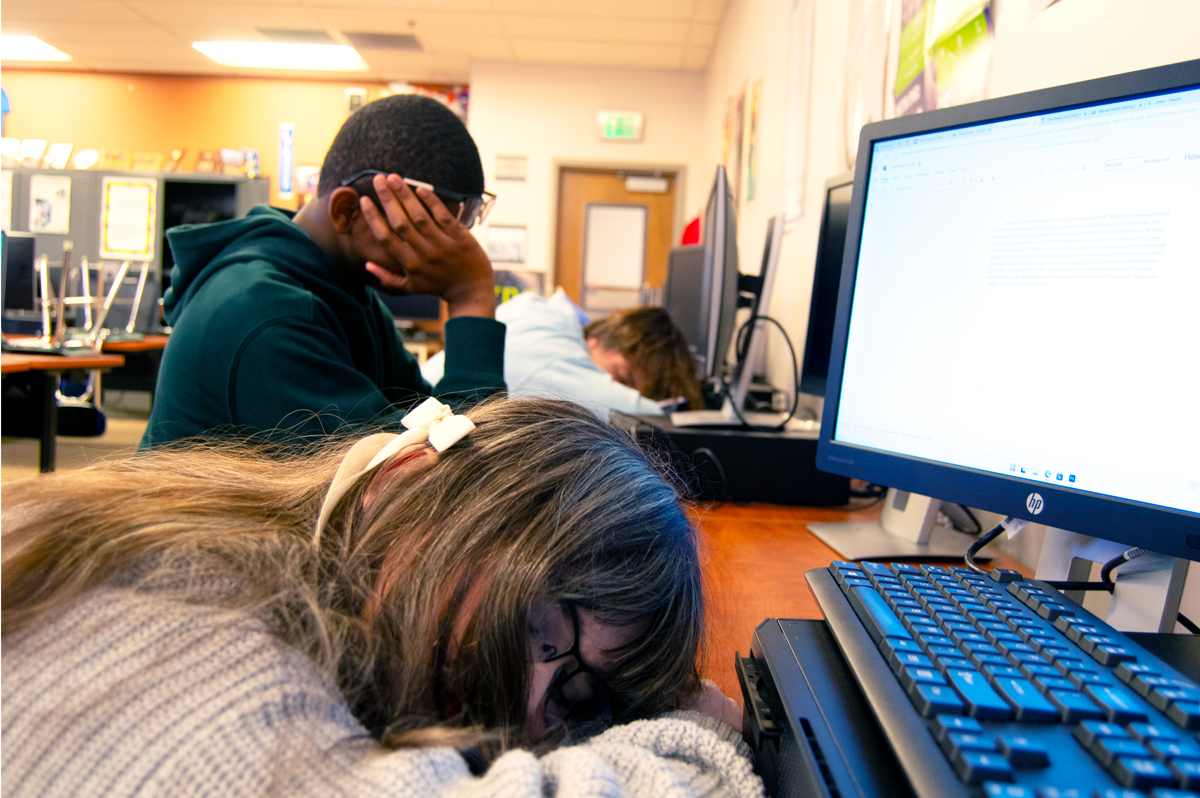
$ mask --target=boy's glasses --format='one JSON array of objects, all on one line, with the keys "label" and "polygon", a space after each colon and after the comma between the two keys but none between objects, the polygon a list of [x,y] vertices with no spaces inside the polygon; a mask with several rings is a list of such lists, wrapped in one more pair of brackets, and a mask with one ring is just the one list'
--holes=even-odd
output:
[{"label": "boy's glasses", "polygon": [[[434,193],[443,203],[449,212],[468,230],[477,223],[483,223],[496,200],[496,195],[486,191],[479,195],[468,195],[437,187],[414,179],[402,178],[405,183],[413,188],[424,188]],[[341,181],[340,186],[347,187],[360,180],[378,175],[388,175],[383,170],[367,169],[358,172]]]},{"label": "boy's glasses", "polygon": [[582,659],[580,648],[580,624],[577,610],[573,604],[567,603],[574,630],[574,643],[568,651],[554,655],[541,661],[545,663],[573,657],[576,665],[573,669],[561,668],[548,687],[548,698],[568,713],[565,720],[569,725],[594,724],[606,729],[612,723],[613,715],[609,698],[599,674]]}]

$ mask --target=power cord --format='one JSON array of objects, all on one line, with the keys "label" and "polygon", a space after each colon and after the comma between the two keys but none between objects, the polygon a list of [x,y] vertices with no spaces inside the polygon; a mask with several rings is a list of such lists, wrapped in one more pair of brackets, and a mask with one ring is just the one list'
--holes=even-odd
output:
[{"label": "power cord", "polygon": [[[799,405],[799,374],[798,363],[794,347],[784,327],[774,318],[767,316],[759,316],[741,324],[735,339],[735,350],[741,352],[743,339],[752,323],[764,321],[775,325],[783,336],[790,353],[793,371],[793,397],[792,406],[781,423],[775,426],[756,426],[749,423],[742,414],[742,410],[729,396],[730,386],[728,382],[724,383],[721,394],[723,404],[725,400],[729,400],[735,415],[744,427],[757,430],[768,431],[781,431],[785,429],[787,423],[795,414]],[[742,362],[742,368],[750,368],[752,364]]]}]

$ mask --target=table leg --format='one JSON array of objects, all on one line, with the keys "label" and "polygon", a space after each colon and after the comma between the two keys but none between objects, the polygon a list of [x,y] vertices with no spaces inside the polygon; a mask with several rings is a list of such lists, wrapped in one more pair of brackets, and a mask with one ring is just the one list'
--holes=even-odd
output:
[{"label": "table leg", "polygon": [[31,382],[42,394],[33,398],[40,407],[40,427],[39,470],[43,473],[53,472],[56,467],[56,441],[58,425],[56,396],[60,375],[56,372],[44,371],[40,375],[35,375]]}]

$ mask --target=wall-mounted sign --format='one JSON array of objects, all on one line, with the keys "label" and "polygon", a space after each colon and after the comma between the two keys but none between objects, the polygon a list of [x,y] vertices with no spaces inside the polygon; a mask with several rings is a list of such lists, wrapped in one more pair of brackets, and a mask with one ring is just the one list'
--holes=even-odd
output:
[{"label": "wall-mounted sign", "polygon": [[153,178],[127,178],[103,177],[101,191],[101,232],[100,257],[121,260],[152,260],[154,256],[154,235],[156,220],[156,204],[157,180]]},{"label": "wall-mounted sign", "polygon": [[295,129],[292,123],[280,123],[279,128],[278,159],[278,188],[277,195],[279,199],[292,199],[294,183],[294,145]]},{"label": "wall-mounted sign", "polygon": [[608,111],[602,110],[597,112],[596,118],[598,134],[602,140],[613,141],[638,142],[643,139],[644,115],[638,111]]}]

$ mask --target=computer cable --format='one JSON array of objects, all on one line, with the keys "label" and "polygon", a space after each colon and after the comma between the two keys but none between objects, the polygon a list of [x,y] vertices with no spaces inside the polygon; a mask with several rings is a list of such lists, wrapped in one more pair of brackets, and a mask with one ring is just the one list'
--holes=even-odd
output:
[{"label": "computer cable", "polygon": [[[1112,577],[1112,573],[1115,569],[1128,562],[1150,552],[1146,548],[1136,547],[1128,550],[1106,562],[1102,567],[1100,572],[1101,584],[1108,586],[1109,593],[1116,586]],[[1181,612],[1177,612],[1176,620],[1192,634],[1200,634],[1200,627]]]},{"label": "computer cable", "polygon": [[[744,322],[739,329],[735,341],[735,349],[740,351],[742,346],[742,340],[752,322],[764,321],[774,324],[782,334],[789,350],[793,369],[793,397],[792,406],[781,423],[775,426],[756,426],[749,423],[742,414],[742,410],[732,400],[729,394],[730,387],[728,383],[724,384],[722,392],[723,399],[730,399],[730,403],[735,415],[744,427],[757,430],[768,431],[781,431],[785,429],[787,423],[795,414],[799,405],[799,372],[795,349],[784,327],[774,318],[766,316],[759,316],[754,319]],[[749,368],[750,364],[744,363],[742,368]]]}]

